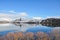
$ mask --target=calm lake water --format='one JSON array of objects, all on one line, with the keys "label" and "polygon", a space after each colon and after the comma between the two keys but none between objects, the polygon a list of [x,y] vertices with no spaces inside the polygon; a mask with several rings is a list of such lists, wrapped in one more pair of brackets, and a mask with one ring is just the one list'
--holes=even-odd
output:
[{"label": "calm lake water", "polygon": [[[13,24],[7,23],[9,24],[0,24],[0,37],[1,37],[5,35],[6,35],[11,32],[21,32],[25,33],[30,32],[35,33],[39,32],[43,32],[49,35],[49,36],[55,34],[55,33],[59,35],[60,35],[60,27],[53,27],[43,26],[39,24],[16,24],[18,23]],[[52,40],[53,40],[53,39],[52,38]]]}]

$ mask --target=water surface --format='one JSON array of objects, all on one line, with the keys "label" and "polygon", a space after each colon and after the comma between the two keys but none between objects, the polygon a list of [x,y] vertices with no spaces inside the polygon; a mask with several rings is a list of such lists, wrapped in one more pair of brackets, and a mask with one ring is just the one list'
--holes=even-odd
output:
[{"label": "water surface", "polygon": [[[39,32],[39,33],[42,32],[40,33],[44,32],[43,33],[48,35],[50,35],[48,36],[53,38],[50,40],[53,40],[54,37],[52,36],[55,36],[57,33],[59,36],[60,34],[59,35],[60,29],[60,27],[53,27],[43,26],[39,24],[22,24],[24,23],[20,24],[18,23],[10,24],[12,23],[8,23],[6,24],[0,24],[0,37],[1,37],[5,36],[11,32],[12,33],[23,32],[25,34],[30,32],[36,34]],[[55,33],[56,33],[56,34],[55,34]]]}]

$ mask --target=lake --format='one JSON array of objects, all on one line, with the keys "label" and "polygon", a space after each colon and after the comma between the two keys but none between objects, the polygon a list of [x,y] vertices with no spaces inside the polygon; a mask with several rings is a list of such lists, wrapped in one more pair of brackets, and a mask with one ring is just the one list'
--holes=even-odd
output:
[{"label": "lake", "polygon": [[13,23],[15,24],[9,23],[5,24],[0,24],[0,40],[59,40],[60,38],[60,27],[53,27],[47,26],[43,26],[40,24],[27,24],[23,23],[25,24],[21,23],[20,24],[18,23]]}]

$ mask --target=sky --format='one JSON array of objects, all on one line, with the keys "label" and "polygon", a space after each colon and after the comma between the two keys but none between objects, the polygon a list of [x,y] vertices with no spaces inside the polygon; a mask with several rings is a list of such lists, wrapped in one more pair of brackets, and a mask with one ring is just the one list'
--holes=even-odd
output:
[{"label": "sky", "polygon": [[0,18],[16,18],[24,16],[29,17],[33,17],[37,18],[41,17],[41,18],[54,17],[60,17],[60,0],[0,0]]}]

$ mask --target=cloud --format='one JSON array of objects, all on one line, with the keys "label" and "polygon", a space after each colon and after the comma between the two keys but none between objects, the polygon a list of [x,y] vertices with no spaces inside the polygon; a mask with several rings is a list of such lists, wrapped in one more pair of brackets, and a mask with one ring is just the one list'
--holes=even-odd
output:
[{"label": "cloud", "polygon": [[0,20],[3,19],[3,20],[7,19],[8,20],[13,20],[11,19],[15,16],[12,14],[10,14],[0,13]]},{"label": "cloud", "polygon": [[11,21],[11,19],[7,18],[0,18],[0,21]]},{"label": "cloud", "polygon": [[33,19],[43,19],[40,17],[33,17]]},{"label": "cloud", "polygon": [[18,13],[16,11],[12,10],[7,11],[5,10],[0,10],[0,13]]},{"label": "cloud", "polygon": [[11,14],[0,13],[0,18],[2,17],[6,18],[4,17],[11,17],[15,15]]},{"label": "cloud", "polygon": [[60,18],[60,16],[47,16],[47,18]]},{"label": "cloud", "polygon": [[7,12],[13,13],[17,13],[13,10],[11,10]]},{"label": "cloud", "polygon": [[[5,18],[12,19],[13,20],[21,17],[25,17],[28,16],[26,12],[20,12],[10,11],[6,11],[8,12],[3,13],[5,12],[0,13],[0,18]],[[9,12],[11,13],[8,13]]]},{"label": "cloud", "polygon": [[26,12],[22,12],[20,13],[19,14],[20,17],[28,16]]}]

